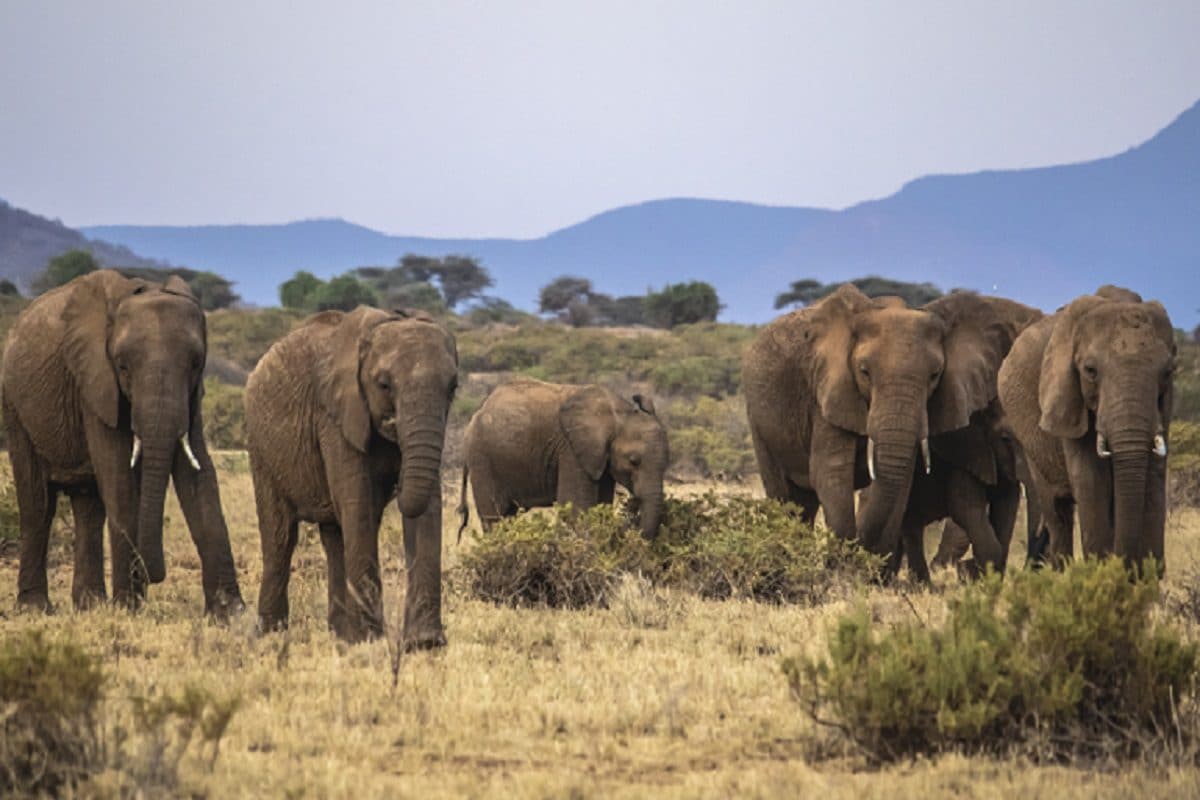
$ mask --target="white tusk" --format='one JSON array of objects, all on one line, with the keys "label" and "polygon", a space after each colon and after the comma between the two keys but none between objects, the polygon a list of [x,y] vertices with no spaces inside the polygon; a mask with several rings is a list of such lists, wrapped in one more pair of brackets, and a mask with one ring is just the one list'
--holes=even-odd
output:
[{"label": "white tusk", "polygon": [[874,444],[873,439],[868,438],[867,451],[867,464],[869,476],[873,482],[876,478],[874,456]]},{"label": "white tusk", "polygon": [[1103,434],[1099,433],[1098,432],[1096,442],[1096,451],[1099,457],[1104,458],[1108,458],[1112,456],[1112,452],[1108,448],[1106,440]]},{"label": "white tusk", "polygon": [[924,460],[925,472],[928,476],[931,472],[931,461],[930,448],[928,438],[923,438],[921,444],[922,455]]},{"label": "white tusk", "polygon": [[142,443],[139,437],[135,435],[134,437],[132,453],[130,461],[130,468],[133,469],[136,465],[140,457],[142,447]]},{"label": "white tusk", "polygon": [[193,469],[198,471],[202,468],[191,449],[187,434],[181,436],[180,442],[187,457]]},{"label": "white tusk", "polygon": [[1166,457],[1167,453],[1167,445],[1163,434],[1159,433],[1154,438],[1154,448],[1153,452],[1159,457]]}]

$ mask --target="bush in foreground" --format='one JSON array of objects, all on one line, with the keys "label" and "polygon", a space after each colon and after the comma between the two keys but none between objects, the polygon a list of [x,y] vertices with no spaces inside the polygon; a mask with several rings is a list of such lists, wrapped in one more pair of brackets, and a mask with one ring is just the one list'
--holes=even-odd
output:
[{"label": "bush in foreground", "polygon": [[98,660],[70,642],[59,643],[46,639],[39,630],[4,639],[0,646],[0,794],[58,794],[103,768],[98,711],[104,695],[104,677]]},{"label": "bush in foreground", "polygon": [[782,665],[793,695],[815,720],[831,712],[834,724],[873,757],[883,760],[950,751],[1004,755],[1017,750],[1038,759],[1137,757],[1158,748],[1190,747],[1198,730],[1196,708],[1197,645],[1183,641],[1176,629],[1151,621],[1151,612],[1160,594],[1156,576],[1132,580],[1119,560],[1075,562],[1064,571],[1015,572],[1002,582],[995,575],[965,589],[950,605],[948,620],[937,629],[912,622],[881,631],[865,606],[839,620],[830,634],[827,659],[790,658]]},{"label": "bush in foreground", "polygon": [[590,605],[606,605],[623,576],[639,574],[656,586],[685,590],[713,599],[744,598],[770,602],[813,603],[826,599],[829,594],[868,579],[878,567],[876,559],[826,530],[810,528],[799,521],[794,507],[771,500],[736,497],[722,499],[711,493],[692,500],[667,499],[663,526],[656,542],[646,542],[632,525],[627,509],[600,505],[577,515],[568,507],[557,507],[547,512],[531,512],[501,521],[489,533],[477,535],[475,545],[462,557],[460,576],[467,591],[477,598],[503,604],[578,608]]}]

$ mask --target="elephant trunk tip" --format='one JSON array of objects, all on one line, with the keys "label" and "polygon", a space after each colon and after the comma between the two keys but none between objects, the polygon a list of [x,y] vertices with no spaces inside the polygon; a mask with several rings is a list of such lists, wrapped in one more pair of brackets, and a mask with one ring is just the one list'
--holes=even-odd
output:
[{"label": "elephant trunk tip", "polygon": [[397,499],[397,504],[400,511],[403,516],[411,518],[418,517],[425,513],[429,506],[432,498],[430,494],[402,491]]}]

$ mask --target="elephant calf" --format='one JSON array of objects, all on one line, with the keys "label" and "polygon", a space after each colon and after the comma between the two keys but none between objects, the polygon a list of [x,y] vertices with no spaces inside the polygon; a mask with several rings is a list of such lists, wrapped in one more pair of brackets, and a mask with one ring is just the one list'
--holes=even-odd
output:
[{"label": "elephant calf", "polygon": [[627,488],[639,502],[641,531],[648,539],[656,536],[662,515],[663,478],[669,459],[668,436],[649,399],[637,394],[630,401],[603,387],[554,384],[533,380],[519,380],[497,388],[474,415],[466,430],[460,532],[468,523],[466,496],[468,479],[472,486],[477,511],[486,530],[502,517],[513,515],[520,509],[570,502],[577,510],[612,501],[616,482]]},{"label": "elephant calf", "polygon": [[447,414],[457,383],[457,353],[454,337],[427,315],[360,307],[352,312],[328,311],[316,315],[274,345],[249,377],[245,396],[247,441],[255,490],[264,564],[259,603],[260,623],[265,630],[287,627],[289,570],[300,521],[317,522],[327,558],[330,627],[343,639],[355,641],[383,634],[382,591],[378,550],[378,530],[386,504],[395,496],[403,518],[407,576],[403,640],[407,650],[445,645],[441,616],[441,498],[440,465]]}]

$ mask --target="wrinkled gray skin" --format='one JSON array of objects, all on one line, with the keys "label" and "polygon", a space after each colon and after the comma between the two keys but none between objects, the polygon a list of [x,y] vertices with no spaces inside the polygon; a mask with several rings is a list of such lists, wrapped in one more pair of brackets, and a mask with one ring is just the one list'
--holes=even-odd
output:
[{"label": "wrinkled gray skin", "polygon": [[1026,456],[1041,504],[1041,516],[1049,531],[1049,558],[1058,564],[1073,556],[1073,518],[1077,506],[1084,554],[1100,556],[1115,553],[1134,565],[1150,555],[1163,565],[1166,506],[1166,461],[1172,405],[1175,347],[1173,329],[1165,309],[1157,302],[1146,302],[1129,290],[1105,285],[1093,295],[1081,297],[1022,333],[1000,371],[999,387],[1006,418]]},{"label": "wrinkled gray skin", "polygon": [[[761,332],[747,352],[743,368],[743,387],[757,460],[767,496],[797,503],[808,522],[823,507],[828,525],[843,538],[857,538],[872,552],[892,557],[900,542],[900,530],[924,440],[967,427],[973,414],[987,408],[996,395],[996,370],[1029,309],[1005,300],[955,292],[921,309],[910,309],[898,298],[870,299],[848,283],[818,303],[776,319]],[[853,492],[870,484],[856,515]],[[867,456],[873,450],[875,478],[871,480]]]},{"label": "wrinkled gray skin", "polygon": [[626,400],[605,387],[554,384],[533,380],[518,380],[495,389],[473,417],[465,433],[464,454],[465,464],[460,508],[463,529],[467,523],[466,489],[470,480],[477,511],[486,530],[498,520],[522,509],[569,502],[579,511],[601,503],[611,503],[616,482],[628,489],[639,505],[641,534],[649,539],[656,536],[662,518],[663,478],[669,459],[668,436],[649,399],[638,395]]},{"label": "wrinkled gray skin", "polygon": [[259,601],[260,626],[267,631],[287,628],[290,567],[300,520],[317,523],[327,559],[330,628],[351,643],[383,635],[384,621],[377,532],[386,506],[394,496],[403,518],[407,581],[402,641],[406,650],[440,647],[446,643],[441,617],[441,495],[440,466],[447,415],[457,383],[457,352],[453,336],[424,312],[389,312],[361,306],[353,312],[328,311],[315,315],[270,348],[250,376],[245,395],[247,441],[255,490],[264,565]]},{"label": "wrinkled gray skin", "polygon": [[[102,269],[40,296],[20,315],[9,336],[3,364],[3,406],[20,514],[21,539],[18,604],[50,610],[45,556],[58,493],[70,496],[76,530],[72,595],[76,608],[104,599],[103,525],[109,523],[114,600],[135,607],[145,595],[146,585],[165,579],[162,534],[164,496],[170,478],[200,556],[206,611],[221,618],[243,608],[214,468],[205,446],[201,408],[202,378],[207,349],[205,317],[185,282],[174,276],[161,286]],[[136,436],[142,442],[135,466],[131,468]]]}]

